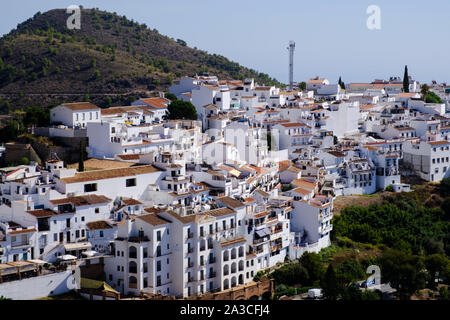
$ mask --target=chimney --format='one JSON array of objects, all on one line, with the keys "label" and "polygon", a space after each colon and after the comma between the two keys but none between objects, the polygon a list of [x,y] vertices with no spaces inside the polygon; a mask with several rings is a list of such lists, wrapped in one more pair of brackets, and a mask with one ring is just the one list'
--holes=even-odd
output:
[{"label": "chimney", "polygon": [[165,98],[165,93],[163,92],[159,92],[159,97],[161,98]]}]

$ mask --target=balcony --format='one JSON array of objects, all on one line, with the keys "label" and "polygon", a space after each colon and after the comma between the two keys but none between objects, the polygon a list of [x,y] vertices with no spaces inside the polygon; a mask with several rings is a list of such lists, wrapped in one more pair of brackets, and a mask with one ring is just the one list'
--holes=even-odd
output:
[{"label": "balcony", "polygon": [[215,278],[216,276],[216,272],[210,272],[209,277],[209,279]]},{"label": "balcony", "polygon": [[194,264],[193,262],[189,262],[187,267],[190,268],[191,268],[195,265]]},{"label": "balcony", "polygon": [[211,264],[216,262],[216,258],[215,257],[211,257],[213,258],[210,258],[208,263],[210,263]]},{"label": "balcony", "polygon": [[187,234],[187,239],[192,239],[194,235],[193,234],[192,232]]},{"label": "balcony", "polygon": [[193,248],[191,247],[189,247],[187,251],[189,253],[193,253]]}]

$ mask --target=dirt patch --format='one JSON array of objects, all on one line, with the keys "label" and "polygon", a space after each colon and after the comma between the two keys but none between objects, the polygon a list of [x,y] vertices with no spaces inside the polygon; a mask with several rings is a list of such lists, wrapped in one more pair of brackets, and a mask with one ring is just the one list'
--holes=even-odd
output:
[{"label": "dirt patch", "polygon": [[358,206],[367,207],[373,204],[381,203],[385,195],[392,194],[391,192],[384,191],[380,191],[370,195],[360,195],[338,196],[336,197],[333,203],[333,215],[339,215],[344,208],[348,206],[356,205]]}]

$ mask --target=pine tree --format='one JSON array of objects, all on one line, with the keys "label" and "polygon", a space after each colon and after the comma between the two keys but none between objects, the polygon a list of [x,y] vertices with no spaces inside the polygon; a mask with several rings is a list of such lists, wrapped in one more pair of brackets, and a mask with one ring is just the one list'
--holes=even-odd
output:
[{"label": "pine tree", "polygon": [[80,152],[79,159],[78,170],[79,172],[83,172],[84,170],[84,152],[85,152],[83,143],[84,142],[80,141]]},{"label": "pine tree", "polygon": [[405,64],[405,68],[403,80],[403,91],[405,92],[409,92],[409,80],[408,69],[406,65]]},{"label": "pine tree", "polygon": [[335,271],[333,267],[330,263],[323,278],[321,285],[324,291],[324,295],[326,299],[332,300],[336,300],[338,298],[339,292],[339,286]]}]

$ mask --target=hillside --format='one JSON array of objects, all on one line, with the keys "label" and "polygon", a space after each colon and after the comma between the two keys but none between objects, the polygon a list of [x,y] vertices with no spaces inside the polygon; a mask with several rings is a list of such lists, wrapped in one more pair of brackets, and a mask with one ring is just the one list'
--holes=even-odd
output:
[{"label": "hillside", "polygon": [[199,74],[205,72],[216,75],[222,79],[241,79],[252,76],[260,84],[281,84],[267,75],[244,67],[222,56],[189,47],[182,39],[175,40],[161,34],[156,30],[117,14],[91,9],[82,9],[81,30],[69,30],[66,26],[66,21],[69,16],[64,9],[55,9],[42,14],[38,13],[0,39],[0,98],[0,114],[28,105],[45,105],[70,100],[76,101],[88,99],[87,94],[92,101],[101,105],[110,105],[125,103],[127,95],[135,94],[139,95],[167,89],[173,79],[181,76]]}]

